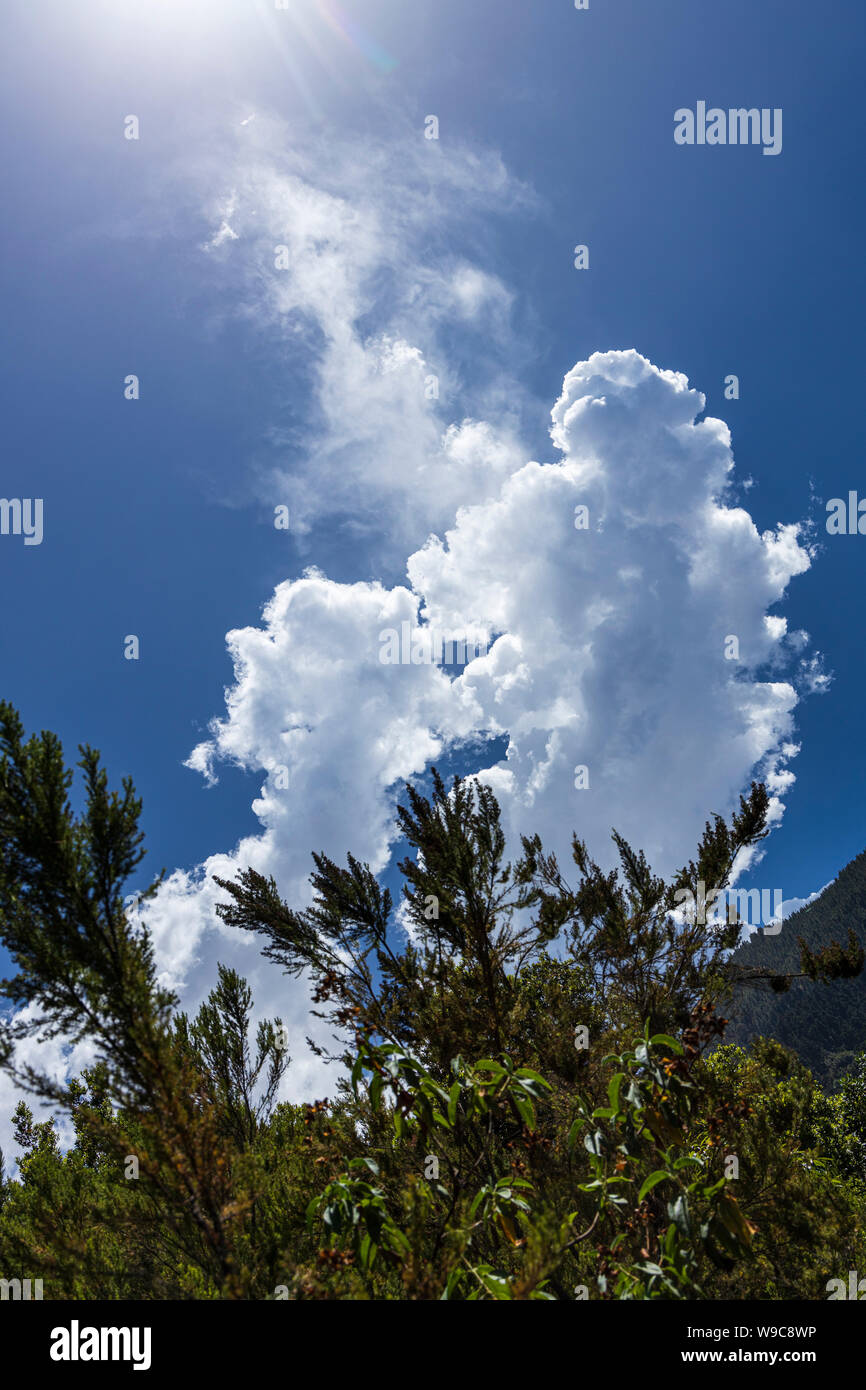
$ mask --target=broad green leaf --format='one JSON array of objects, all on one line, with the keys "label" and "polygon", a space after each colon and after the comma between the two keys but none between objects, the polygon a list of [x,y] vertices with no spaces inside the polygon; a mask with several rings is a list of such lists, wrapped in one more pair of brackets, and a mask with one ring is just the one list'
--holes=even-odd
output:
[{"label": "broad green leaf", "polygon": [[669,1177],[667,1172],[663,1170],[657,1170],[648,1177],[644,1181],[639,1191],[638,1198],[638,1206],[642,1203],[646,1195],[659,1183]]},{"label": "broad green leaf", "polygon": [[530,1102],[514,1095],[513,1100],[524,1125],[531,1131],[534,1129],[535,1121],[534,1111]]},{"label": "broad green leaf", "polygon": [[476,1271],[487,1289],[498,1300],[511,1300],[511,1292],[507,1279],[503,1276],[494,1274],[489,1266],[481,1266]]},{"label": "broad green leaf", "polygon": [[453,1127],[456,1121],[457,1106],[461,1091],[461,1085],[457,1080],[451,1088],[448,1100],[448,1106],[447,1110],[449,1123]]},{"label": "broad green leaf", "polygon": [[474,1064],[476,1070],[489,1070],[504,1074],[505,1070],[503,1066],[497,1061],[493,1059],[482,1059]]},{"label": "broad green leaf", "polygon": [[615,1113],[619,1108],[619,1093],[622,1081],[626,1079],[626,1073],[619,1071],[610,1080],[608,1088],[608,1097],[610,1106]]},{"label": "broad green leaf", "polygon": [[668,1213],[670,1218],[675,1224],[677,1229],[684,1238],[691,1239],[692,1235],[692,1227],[687,1198],[682,1193],[674,1202],[668,1204]]},{"label": "broad green leaf", "polygon": [[600,1155],[602,1151],[603,1134],[600,1130],[596,1130],[593,1134],[585,1136],[584,1141],[584,1145],[590,1154]]}]

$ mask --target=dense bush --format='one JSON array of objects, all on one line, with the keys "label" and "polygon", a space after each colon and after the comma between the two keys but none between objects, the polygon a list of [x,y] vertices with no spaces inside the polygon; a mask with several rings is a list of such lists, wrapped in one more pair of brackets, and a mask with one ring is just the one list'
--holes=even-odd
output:
[{"label": "dense bush", "polygon": [[[690,865],[667,884],[618,836],[621,871],[605,875],[574,840],[575,886],[534,837],[509,866],[496,798],[488,788],[457,779],[449,791],[435,774],[430,800],[409,787],[398,817],[413,854],[401,864],[408,935],[398,929],[391,897],[365,865],[314,856],[313,905],[298,911],[282,901],[276,884],[249,870],[224,888],[224,921],[260,935],[265,954],[286,972],[307,976],[317,1008],[334,1026],[333,1095],[313,1105],[278,1103],[280,1081],[289,1065],[279,1019],[251,1028],[252,999],[243,979],[221,967],[211,996],[191,1020],[157,984],[148,933],[124,908],[124,885],[141,860],[140,805],[129,782],[112,794],[94,751],[82,749],[85,807],[76,817],[68,800],[72,777],[54,736],[26,739],[14,710],[0,708],[0,938],[15,961],[0,1060],[22,1088],[71,1116],[76,1142],[62,1153],[52,1119],[38,1122],[23,1099],[15,1114],[19,1174],[0,1183],[0,1268],[6,1277],[40,1277],[53,1298],[530,1299],[823,1298],[827,1279],[864,1264],[866,1061],[853,1066],[839,1093],[828,1097],[792,1053],[768,1038],[747,1049],[724,1044],[724,1005],[740,976],[730,957],[740,927],[718,931],[675,913],[678,889],[728,881],[736,854],[765,835],[767,792],[755,785],[729,825],[715,817]],[[96,1060],[81,1078],[64,1085],[16,1059],[18,1039],[54,1033],[92,1040]],[[853,947],[804,954],[795,973],[823,980],[854,975],[863,962]]]}]

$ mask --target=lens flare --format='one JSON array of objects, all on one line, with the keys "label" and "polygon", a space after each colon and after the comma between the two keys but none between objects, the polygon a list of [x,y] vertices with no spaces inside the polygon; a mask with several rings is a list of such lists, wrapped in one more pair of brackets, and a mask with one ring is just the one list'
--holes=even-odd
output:
[{"label": "lens flare", "polygon": [[346,41],[354,46],[370,62],[383,73],[391,73],[398,65],[397,59],[393,57],[357,23],[348,18],[335,0],[319,0],[320,12],[330,27]]}]

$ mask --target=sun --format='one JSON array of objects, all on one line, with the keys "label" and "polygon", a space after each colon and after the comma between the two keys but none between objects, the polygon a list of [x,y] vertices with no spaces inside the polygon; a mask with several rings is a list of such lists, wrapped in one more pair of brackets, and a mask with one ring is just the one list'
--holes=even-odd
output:
[{"label": "sun", "polygon": [[285,97],[318,118],[326,96],[369,73],[386,81],[399,64],[382,42],[382,36],[362,26],[349,12],[346,0],[92,0],[78,11],[80,38],[91,55],[100,51],[104,62],[132,68],[136,76],[162,83],[168,92],[188,84],[215,98],[232,95],[245,103],[262,75],[283,72]]}]

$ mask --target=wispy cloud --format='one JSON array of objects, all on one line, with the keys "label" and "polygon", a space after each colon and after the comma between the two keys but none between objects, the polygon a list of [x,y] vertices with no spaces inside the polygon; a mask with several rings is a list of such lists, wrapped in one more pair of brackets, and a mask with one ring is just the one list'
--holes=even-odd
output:
[{"label": "wispy cloud", "polygon": [[[536,204],[531,190],[508,174],[498,156],[459,148],[441,149],[414,129],[386,142],[350,136],[334,141],[312,136],[298,144],[284,128],[262,117],[221,152],[218,175],[211,164],[184,179],[208,183],[206,253],[217,260],[236,311],[269,335],[284,362],[292,426],[273,425],[258,462],[256,488],[263,499],[289,500],[296,534],[306,534],[318,523],[342,524],[350,538],[394,559],[452,520],[458,506],[490,497],[521,458],[520,425],[529,401],[520,373],[529,353],[510,319],[515,297],[489,265],[489,227],[495,217],[524,215]],[[213,196],[215,178],[225,191]]]}]

